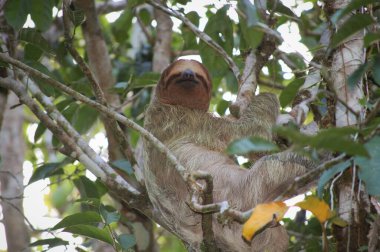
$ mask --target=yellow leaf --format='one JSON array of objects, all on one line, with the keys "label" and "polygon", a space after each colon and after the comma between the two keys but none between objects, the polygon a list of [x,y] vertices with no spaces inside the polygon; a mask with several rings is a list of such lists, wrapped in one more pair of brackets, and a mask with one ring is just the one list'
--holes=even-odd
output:
[{"label": "yellow leaf", "polygon": [[273,221],[277,222],[281,220],[288,209],[285,203],[281,202],[272,202],[270,203],[260,204],[255,207],[250,217],[247,221],[243,226],[242,236],[248,241],[252,239],[256,232],[261,229],[268,224]]},{"label": "yellow leaf", "polygon": [[323,223],[333,215],[333,214],[328,205],[322,200],[317,197],[313,196],[309,196],[311,197],[308,197],[303,201],[296,204],[296,206],[297,206],[305,210],[308,210],[313,213],[318,220],[322,223]]}]

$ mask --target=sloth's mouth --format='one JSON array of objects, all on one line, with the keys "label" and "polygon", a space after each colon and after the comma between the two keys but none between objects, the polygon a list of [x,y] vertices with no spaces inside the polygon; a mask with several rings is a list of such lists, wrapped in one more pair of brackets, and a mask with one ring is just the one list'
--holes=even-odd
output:
[{"label": "sloth's mouth", "polygon": [[192,85],[200,83],[199,82],[199,81],[195,79],[183,78],[181,78],[177,80],[176,83],[181,84],[186,84],[184,85],[188,84]]}]

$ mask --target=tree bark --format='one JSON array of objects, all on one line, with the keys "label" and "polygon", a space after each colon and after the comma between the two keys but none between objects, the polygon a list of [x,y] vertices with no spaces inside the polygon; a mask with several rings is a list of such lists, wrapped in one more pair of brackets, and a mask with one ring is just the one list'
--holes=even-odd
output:
[{"label": "tree bark", "polygon": [[16,96],[12,93],[10,93],[8,99],[7,107],[5,111],[3,123],[0,133],[0,154],[2,159],[0,166],[1,197],[3,197],[1,204],[2,205],[3,219],[7,241],[8,251],[31,251],[28,247],[30,238],[23,214],[23,202],[22,198],[24,189],[23,184],[23,163],[25,152],[25,145],[22,132],[23,116],[23,111],[22,106],[12,109],[10,109],[11,106],[17,104],[19,102]]},{"label": "tree bark", "polygon": [[[77,0],[76,2],[80,8],[84,11],[86,18],[86,22],[83,23],[82,28],[86,44],[86,49],[90,66],[102,89],[105,95],[106,100],[109,105],[116,107],[120,106],[120,100],[118,96],[109,92],[109,89],[114,85],[115,80],[112,74],[112,67],[107,47],[100,27],[94,0]],[[151,220],[145,216],[123,204],[123,212],[128,212],[132,216],[138,216],[138,218],[129,219],[133,224],[133,232],[136,238],[137,244],[137,251],[155,251],[156,247],[153,231],[153,224]],[[124,154],[129,151],[132,156],[134,154],[129,150],[121,150],[119,142],[115,133],[106,117],[103,121],[105,127],[108,143],[109,160],[123,159],[128,155]],[[128,160],[132,163],[134,161]]]},{"label": "tree bark", "polygon": [[[334,91],[338,99],[335,109],[335,119],[336,127],[342,127],[359,124],[364,113],[363,108],[358,101],[363,98],[363,88],[361,82],[356,84],[355,87],[349,87],[347,81],[348,77],[365,61],[365,55],[363,41],[364,31],[361,31],[351,37],[339,46],[332,56],[331,73],[331,78]],[[356,170],[353,166],[349,171],[344,174],[337,184],[338,204],[338,215],[349,224],[346,228],[335,227],[334,231],[337,241],[337,251],[357,251],[360,247],[368,244],[367,235],[369,230],[369,226],[366,221],[367,214],[365,210],[367,207],[362,205],[367,201],[360,199],[364,196],[359,188],[356,174]],[[334,12],[345,7],[351,1],[345,0],[335,0],[331,6]],[[338,27],[348,18],[342,18],[337,25]],[[347,106],[357,114],[353,114],[347,107]]]}]

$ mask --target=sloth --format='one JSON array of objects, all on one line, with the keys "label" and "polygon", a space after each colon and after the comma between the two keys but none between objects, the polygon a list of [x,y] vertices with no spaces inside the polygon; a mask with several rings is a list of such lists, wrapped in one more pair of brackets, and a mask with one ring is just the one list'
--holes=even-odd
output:
[{"label": "sloth", "polygon": [[[297,154],[285,152],[264,156],[254,161],[250,169],[241,168],[232,158],[226,154],[225,149],[231,141],[244,137],[255,136],[268,140],[272,140],[272,134],[271,129],[275,124],[279,111],[279,103],[277,98],[274,94],[264,93],[255,96],[249,106],[237,120],[230,117],[218,117],[208,112],[212,89],[211,78],[206,68],[199,62],[192,60],[177,60],[164,70],[157,85],[152,102],[146,110],[144,126],[148,130],[168,147],[188,172],[203,171],[209,173],[213,179],[213,198],[214,202],[228,201],[231,206],[241,211],[247,211],[259,203],[263,203],[273,191],[292,182],[294,178],[305,173],[313,165],[311,161]],[[149,197],[165,228],[179,237],[185,244],[189,251],[200,251],[202,240],[201,214],[193,212],[188,205],[191,193],[187,184],[164,155],[144,139],[145,162],[144,167],[144,177]],[[249,244],[241,238],[241,224],[233,223],[229,226],[222,226],[213,215],[213,228],[216,245],[222,251],[285,251],[288,246],[288,237],[286,231],[282,226],[270,227],[257,234]]]}]

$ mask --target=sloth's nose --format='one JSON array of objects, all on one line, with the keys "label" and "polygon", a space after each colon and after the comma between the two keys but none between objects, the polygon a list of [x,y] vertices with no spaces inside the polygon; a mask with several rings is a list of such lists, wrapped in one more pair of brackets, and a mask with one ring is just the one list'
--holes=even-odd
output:
[{"label": "sloth's nose", "polygon": [[194,72],[190,69],[187,69],[182,72],[182,77],[185,79],[193,80],[195,77],[195,76]]}]

